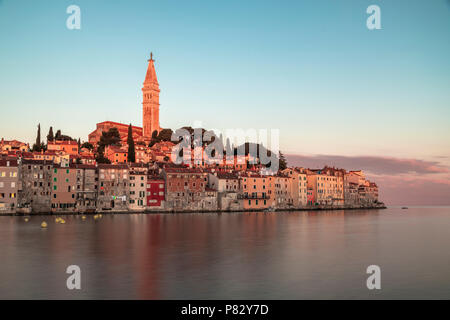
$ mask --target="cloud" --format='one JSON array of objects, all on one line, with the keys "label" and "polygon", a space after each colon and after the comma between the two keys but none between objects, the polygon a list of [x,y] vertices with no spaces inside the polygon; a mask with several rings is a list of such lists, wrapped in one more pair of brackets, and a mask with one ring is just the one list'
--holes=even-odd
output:
[{"label": "cloud", "polygon": [[446,206],[450,205],[450,179],[434,179],[426,177],[398,176],[372,176],[368,175],[367,178],[376,181],[379,187],[379,196],[382,201],[389,205],[439,205]]},{"label": "cloud", "polygon": [[364,170],[368,179],[377,183],[379,187],[379,199],[389,205],[450,205],[450,168],[436,161],[429,161],[417,159],[402,159],[389,157],[367,156],[355,156],[317,155],[297,155],[289,154],[285,156],[290,166],[299,166],[313,168],[320,168],[326,165],[333,166],[350,170]]},{"label": "cloud", "polygon": [[309,155],[296,155],[289,154],[285,156],[290,166],[300,166],[314,168],[319,168],[326,165],[339,167],[349,170],[357,170],[361,169],[374,174],[404,174],[408,173],[425,174],[446,173],[450,172],[449,168],[442,165],[438,162],[434,161],[428,161],[416,159],[403,159],[387,157],[367,156],[355,156],[317,155],[307,156]]}]

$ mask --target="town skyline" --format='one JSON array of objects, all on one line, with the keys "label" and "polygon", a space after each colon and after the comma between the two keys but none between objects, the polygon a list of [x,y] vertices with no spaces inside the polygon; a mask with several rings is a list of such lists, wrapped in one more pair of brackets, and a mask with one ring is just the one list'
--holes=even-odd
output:
[{"label": "town skyline", "polygon": [[[79,4],[84,16],[81,30],[72,32],[64,28],[66,2],[59,6],[17,9],[15,2],[3,1],[0,7],[0,20],[16,27],[6,33],[4,27],[0,33],[6,44],[21,38],[18,47],[8,47],[0,53],[2,72],[1,76],[3,113],[1,137],[31,142],[35,140],[36,126],[40,122],[43,136],[50,126],[84,142],[97,122],[108,120],[141,126],[140,90],[143,80],[142,72],[150,51],[154,51],[161,88],[161,127],[175,129],[201,120],[205,128],[253,127],[258,128],[280,128],[280,148],[293,166],[318,167],[324,164],[352,169],[364,169],[369,177],[380,185],[381,197],[387,204],[450,205],[450,146],[448,77],[449,63],[446,58],[450,50],[448,43],[444,41],[448,24],[446,2],[429,9],[417,1],[404,3],[410,5],[412,17],[402,17],[403,3],[383,4],[383,30],[371,32],[364,28],[366,3],[339,8],[330,1],[328,8],[321,11],[306,4],[290,4],[283,8],[252,3],[243,6],[237,15],[233,15],[232,4],[209,5],[197,12],[198,4],[182,6],[181,11],[193,14],[184,20],[175,19],[172,27],[164,26],[163,17],[155,20],[144,2],[124,10],[137,18],[135,22],[123,16],[124,2],[107,8],[110,15],[102,14],[102,1],[92,5],[82,0]],[[285,17],[288,9],[296,9],[285,22],[276,25],[270,30],[263,24],[271,9]],[[199,30],[210,19],[218,20],[214,28],[201,31],[204,38],[217,46],[205,45],[200,38],[182,39],[189,30]],[[433,16],[433,21],[418,19],[414,25],[408,22],[425,9]],[[332,30],[319,24],[328,18],[340,24],[340,30]],[[225,28],[230,21],[247,30],[239,36],[233,28]],[[159,15],[166,16],[168,8],[163,4],[153,4]],[[12,22],[18,14],[24,14],[30,18],[18,25]],[[115,27],[108,29],[110,17],[115,18]],[[47,23],[43,24],[41,12],[47,11]],[[295,34],[301,41],[294,43],[288,40]],[[403,36],[406,28],[417,37]],[[326,52],[331,43],[337,49],[333,52]],[[139,11],[151,17],[143,21]],[[228,45],[217,45],[223,37]],[[173,44],[180,41],[181,53]],[[254,39],[242,46],[241,40]],[[419,47],[422,51],[421,56],[414,53]],[[418,33],[423,43],[417,43]],[[147,41],[135,41],[139,36]],[[397,64],[387,63],[394,58]],[[264,31],[272,37],[263,37]]]}]

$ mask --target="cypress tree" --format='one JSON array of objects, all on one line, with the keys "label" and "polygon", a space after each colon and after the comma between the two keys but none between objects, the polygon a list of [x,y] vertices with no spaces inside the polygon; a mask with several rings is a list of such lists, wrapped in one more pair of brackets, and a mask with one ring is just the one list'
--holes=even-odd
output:
[{"label": "cypress tree", "polygon": [[282,152],[280,150],[279,153],[279,170],[281,171],[287,168],[287,162]]},{"label": "cypress tree", "polygon": [[38,129],[37,134],[36,141],[33,147],[33,151],[37,151],[37,152],[41,151],[41,139],[40,128],[40,124],[38,124]]},{"label": "cypress tree", "polygon": [[135,146],[132,134],[132,126],[130,123],[128,130],[128,139],[127,137],[128,151],[127,160],[129,163],[133,163],[136,161],[135,158]]}]

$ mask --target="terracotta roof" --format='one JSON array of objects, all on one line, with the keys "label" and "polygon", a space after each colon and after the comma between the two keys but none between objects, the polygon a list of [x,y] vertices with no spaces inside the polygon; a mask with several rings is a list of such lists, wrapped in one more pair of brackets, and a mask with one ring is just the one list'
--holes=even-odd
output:
[{"label": "terracotta roof", "polygon": [[220,179],[237,179],[239,178],[237,174],[233,173],[223,172],[217,172],[217,177]]}]

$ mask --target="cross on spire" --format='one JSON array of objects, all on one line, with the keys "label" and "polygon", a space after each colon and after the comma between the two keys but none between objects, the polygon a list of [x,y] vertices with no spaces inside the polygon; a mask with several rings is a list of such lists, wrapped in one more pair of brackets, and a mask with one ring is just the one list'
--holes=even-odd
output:
[{"label": "cross on spire", "polygon": [[150,59],[147,61],[153,61],[153,54],[151,51],[150,55]]}]

